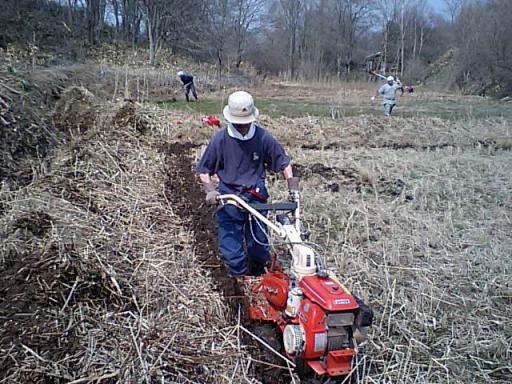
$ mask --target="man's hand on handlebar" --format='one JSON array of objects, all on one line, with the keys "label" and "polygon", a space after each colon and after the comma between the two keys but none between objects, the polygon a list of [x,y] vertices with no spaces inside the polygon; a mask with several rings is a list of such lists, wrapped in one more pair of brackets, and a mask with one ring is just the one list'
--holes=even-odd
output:
[{"label": "man's hand on handlebar", "polygon": [[291,177],[286,180],[287,182],[289,193],[289,198],[288,196],[289,201],[293,202],[298,201],[299,189],[299,178],[297,177]]},{"label": "man's hand on handlebar", "polygon": [[299,190],[299,178],[297,177],[291,177],[286,180],[287,181],[288,189],[291,192],[298,192]]},{"label": "man's hand on handlebar", "polygon": [[215,188],[215,187],[208,177],[206,182],[203,179],[203,188],[206,193],[206,199],[207,204],[212,205],[217,205],[218,203],[217,197],[221,195],[220,194]]},{"label": "man's hand on handlebar", "polygon": [[216,205],[219,203],[218,198],[219,195],[220,197],[220,193],[218,191],[214,190],[209,192],[208,192],[206,196],[206,200],[207,204],[212,205]]}]

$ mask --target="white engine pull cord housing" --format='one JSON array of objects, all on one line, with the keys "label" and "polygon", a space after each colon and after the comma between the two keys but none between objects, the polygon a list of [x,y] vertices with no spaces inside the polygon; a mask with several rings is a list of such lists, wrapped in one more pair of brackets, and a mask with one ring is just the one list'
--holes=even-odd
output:
[{"label": "white engine pull cord housing", "polygon": [[301,325],[296,325],[290,324],[285,327],[283,334],[283,341],[285,350],[289,355],[293,355],[298,352],[304,349],[305,343],[304,331]]}]

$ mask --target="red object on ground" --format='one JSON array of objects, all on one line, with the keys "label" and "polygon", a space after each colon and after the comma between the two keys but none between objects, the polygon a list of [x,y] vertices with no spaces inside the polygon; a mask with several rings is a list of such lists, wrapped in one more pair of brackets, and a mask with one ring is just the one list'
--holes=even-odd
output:
[{"label": "red object on ground", "polygon": [[180,125],[178,124],[182,124],[182,121],[181,120],[177,120],[176,123],[176,124]]},{"label": "red object on ground", "polygon": [[202,118],[202,122],[210,126],[216,126],[220,127],[221,122],[220,121],[217,117],[213,116],[207,116]]}]

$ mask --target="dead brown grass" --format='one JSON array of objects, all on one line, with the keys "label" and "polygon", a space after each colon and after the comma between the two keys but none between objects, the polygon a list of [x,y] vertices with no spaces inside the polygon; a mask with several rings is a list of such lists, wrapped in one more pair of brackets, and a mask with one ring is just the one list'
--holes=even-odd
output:
[{"label": "dead brown grass", "polygon": [[[31,164],[31,179],[20,189],[2,188],[0,198],[0,382],[50,382],[83,383],[88,382],[257,383],[260,378],[253,373],[254,358],[240,341],[241,325],[216,287],[209,269],[199,267],[194,230],[165,194],[165,154],[160,150],[165,142],[192,143],[191,156],[197,156],[216,128],[201,125],[200,116],[187,113],[171,113],[146,104],[99,99],[78,86],[67,91],[52,118],[66,138],[45,162]],[[475,120],[451,122],[434,118],[386,119],[362,116],[337,120],[313,118],[294,119],[262,117],[262,121],[286,146],[301,171],[304,210],[314,241],[323,247],[330,266],[346,281],[348,286],[372,305],[377,315],[364,349],[368,369],[361,383],[509,383],[511,378],[512,324],[509,250],[512,246],[510,156],[510,135],[508,122]],[[275,200],[287,198],[283,180],[269,176],[269,184]],[[180,171],[193,172],[191,163]]]},{"label": "dead brown grass", "polygon": [[434,117],[422,117],[410,118],[392,117],[387,119],[366,115],[335,120],[315,117],[294,119],[283,117],[279,119],[272,119],[266,116],[261,119],[262,125],[266,127],[284,144],[290,147],[298,147],[302,149],[325,150],[339,149],[346,150],[359,147],[372,148],[435,150],[449,147],[467,149],[471,148],[488,147],[499,148],[506,147],[510,136],[510,126],[507,120],[498,120],[450,121]]},{"label": "dead brown grass", "polygon": [[[509,151],[500,145],[486,146],[466,146],[467,137],[454,136],[452,146],[441,148],[418,147],[389,149],[355,145],[342,151],[292,149],[294,161],[313,171],[317,162],[332,172],[310,172],[302,181],[304,208],[315,241],[323,246],[330,265],[345,279],[355,292],[367,298],[376,311],[376,323],[364,348],[372,367],[364,382],[423,383],[507,383],[512,377],[510,359],[512,347],[512,324],[509,250],[512,245],[512,201],[510,195],[512,183],[508,173],[512,163]],[[416,126],[421,126],[423,134],[416,131],[415,143],[429,143],[441,131],[439,125],[401,121],[402,131],[409,127],[411,138]],[[481,126],[465,126],[465,132],[481,132],[480,139],[489,131],[501,131],[504,127],[496,125],[483,130]],[[277,181],[272,188],[275,196],[284,198],[282,182]],[[376,136],[395,140],[393,136],[379,131]],[[447,126],[448,134],[457,127]],[[362,176],[373,182],[362,183]],[[347,169],[354,176],[347,179]],[[340,188],[333,192],[333,182]]]},{"label": "dead brown grass", "polygon": [[[105,105],[83,89],[70,89],[63,104],[58,106],[55,120],[68,126],[71,131],[69,145],[62,145],[54,155],[47,169],[38,173],[31,184],[17,191],[2,191],[3,212],[0,218],[1,243],[0,360],[1,382],[57,382],[75,383],[103,381],[116,382],[242,382],[248,370],[237,336],[237,324],[227,317],[229,312],[207,273],[199,269],[189,233],[184,232],[182,222],[164,195],[163,154],[157,149],[169,137],[155,127],[150,135],[142,135],[135,122],[148,118],[145,113],[127,116],[136,110],[126,105]],[[85,131],[80,122],[93,111],[97,112]]]}]

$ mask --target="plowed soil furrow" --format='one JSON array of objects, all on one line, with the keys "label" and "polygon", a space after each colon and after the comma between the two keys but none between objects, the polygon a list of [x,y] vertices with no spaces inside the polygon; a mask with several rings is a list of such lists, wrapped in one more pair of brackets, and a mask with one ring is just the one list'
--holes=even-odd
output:
[{"label": "plowed soil furrow", "polygon": [[443,142],[428,144],[421,144],[403,141],[401,142],[371,142],[368,140],[356,145],[351,142],[333,142],[324,144],[314,143],[301,144],[301,148],[308,150],[334,150],[345,149],[364,148],[397,150],[410,149],[418,151],[433,151],[451,148],[461,150],[472,150],[478,148],[501,149],[510,150],[510,141],[503,139],[486,139],[482,140],[475,140],[469,143],[451,142]]},{"label": "plowed soil furrow", "polygon": [[[215,283],[218,291],[222,293],[224,300],[232,310],[231,316],[234,322],[238,321],[237,316],[241,305],[241,323],[260,335],[260,327],[247,319],[243,293],[241,288],[234,279],[229,276],[223,263],[218,256],[216,228],[214,213],[215,209],[206,205],[203,192],[196,178],[192,166],[193,160],[189,154],[191,149],[198,146],[194,144],[173,143],[164,145],[162,149],[166,155],[165,166],[167,177],[165,184],[166,197],[187,228],[194,236],[193,241],[195,254],[201,262],[199,266],[210,272]],[[272,384],[289,382],[289,375],[282,375],[283,371],[274,367],[283,363],[253,339],[242,333],[241,338],[242,344],[251,351],[251,355],[260,361],[267,361],[274,366],[253,361],[252,366],[254,376],[264,383]],[[270,327],[264,326],[267,332]]]},{"label": "plowed soil furrow", "polygon": [[198,146],[190,143],[185,144],[177,143],[164,145],[163,150],[166,155],[165,166],[167,177],[165,185],[166,189],[166,196],[178,216],[182,219],[184,224],[193,234],[194,251],[202,266],[210,271],[218,289],[229,302],[233,309],[237,309],[237,300],[240,296],[232,279],[228,275],[222,262],[217,255],[217,239],[214,216],[214,208],[205,205],[204,195],[194,173],[192,166],[192,159],[189,154],[191,148]]}]

